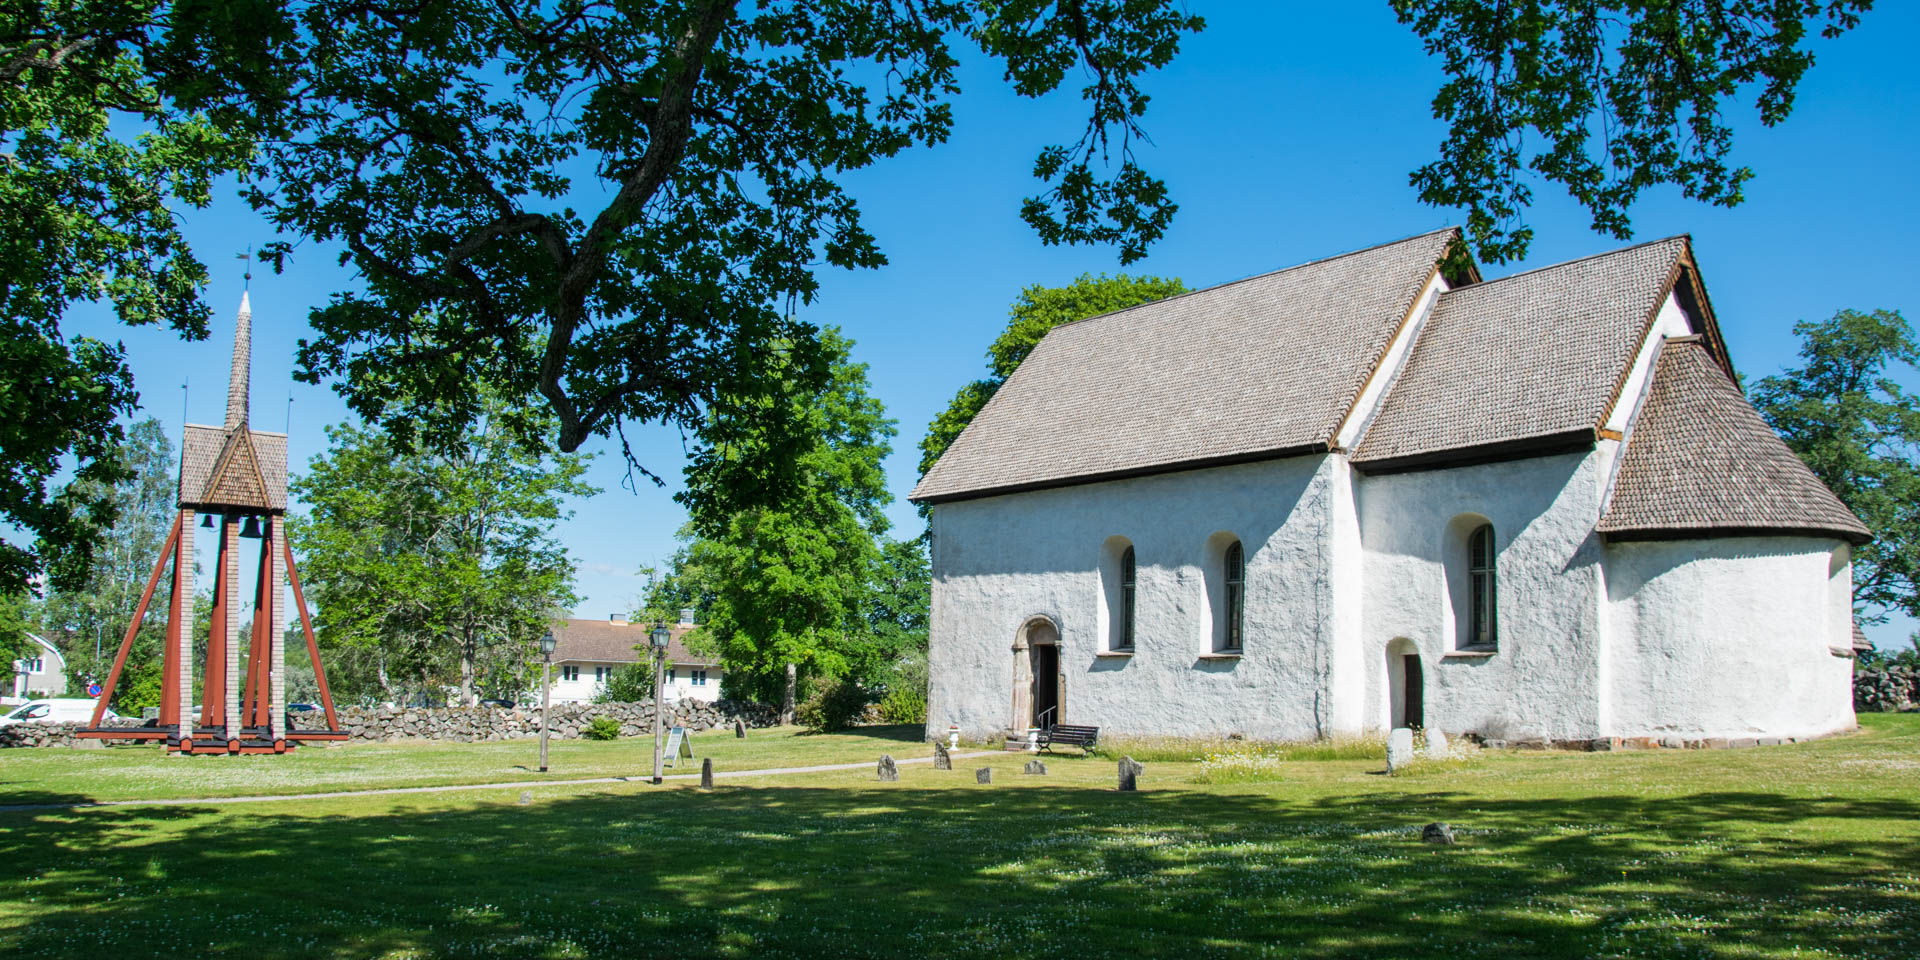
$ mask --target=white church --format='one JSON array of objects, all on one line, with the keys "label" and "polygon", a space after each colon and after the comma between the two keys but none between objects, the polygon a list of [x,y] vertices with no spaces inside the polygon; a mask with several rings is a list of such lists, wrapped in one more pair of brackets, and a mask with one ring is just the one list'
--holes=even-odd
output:
[{"label": "white church", "polygon": [[1631,742],[1701,746],[1814,737],[1852,728],[1851,550],[1869,531],[1772,433],[1743,396],[1687,237],[1670,238],[1489,281],[1444,256],[1459,233],[1446,229],[1061,326],[1048,334],[910,495],[931,508],[933,564],[929,730],[980,737],[1055,723],[1099,725],[1107,733],[1297,740],[1421,727],[1515,743],[1602,747]]}]

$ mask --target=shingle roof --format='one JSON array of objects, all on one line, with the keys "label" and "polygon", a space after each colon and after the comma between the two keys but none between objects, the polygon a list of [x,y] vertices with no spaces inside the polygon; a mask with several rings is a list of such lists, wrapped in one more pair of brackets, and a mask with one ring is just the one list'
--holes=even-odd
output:
[{"label": "shingle roof", "polygon": [[[647,654],[635,647],[646,648],[649,643],[650,623],[597,620],[569,619],[555,631],[556,646],[553,662],[629,663],[644,660]],[[695,629],[695,625],[678,624],[670,626],[672,636],[669,642],[667,657],[670,664],[690,666],[714,666],[716,661],[711,656],[694,654],[684,645],[683,638]]]},{"label": "shingle roof", "polygon": [[1326,447],[1458,231],[1446,229],[1057,327],[1050,331],[909,495],[915,501],[939,501],[1271,455]]},{"label": "shingle roof", "polygon": [[1661,352],[1649,390],[1628,435],[1614,483],[1611,501],[1597,529],[1614,539],[1686,536],[1724,536],[1761,533],[1821,533],[1860,543],[1872,539],[1868,530],[1852,513],[1773,432],[1701,344],[1689,338],[1669,340]]},{"label": "shingle roof", "polygon": [[1598,428],[1689,246],[1686,237],[1674,237],[1465,287],[1441,295],[1379,411],[1354,454],[1355,464],[1379,464],[1559,435]]},{"label": "shingle roof", "polygon": [[287,439],[285,434],[250,430],[252,446],[250,459],[254,462],[240,473],[245,478],[257,467],[259,477],[265,484],[264,499],[252,488],[243,491],[230,488],[209,491],[209,480],[227,445],[227,435],[224,428],[188,423],[184,428],[178,501],[180,505],[198,508],[247,507],[284,511],[287,505]]}]

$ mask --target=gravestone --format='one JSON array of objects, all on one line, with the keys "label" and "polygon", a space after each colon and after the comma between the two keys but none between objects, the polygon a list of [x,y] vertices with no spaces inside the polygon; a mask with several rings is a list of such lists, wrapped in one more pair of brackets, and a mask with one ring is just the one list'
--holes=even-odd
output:
[{"label": "gravestone", "polygon": [[734,722],[734,731],[736,738],[743,739],[747,736],[747,729],[744,720],[736,718]]},{"label": "gravestone", "polygon": [[878,779],[885,782],[898,782],[899,776],[896,761],[889,755],[883,755],[878,762],[877,771]]},{"label": "gravestone", "polygon": [[992,781],[992,768],[989,767],[985,768],[981,768],[976,771],[976,782],[980,784],[990,784]]},{"label": "gravestone", "polygon": [[1426,745],[1428,759],[1443,760],[1447,758],[1449,745],[1447,739],[1443,733],[1436,729],[1431,729],[1426,732]]},{"label": "gravestone", "polygon": [[713,769],[712,758],[703,758],[701,778],[701,788],[710,790],[713,786]]},{"label": "gravestone", "polygon": [[1451,845],[1456,843],[1453,832],[1448,824],[1443,822],[1437,822],[1426,825],[1423,830],[1421,839],[1425,842],[1446,845]]},{"label": "gravestone", "polygon": [[520,805],[531,805],[531,791],[521,791],[518,803]]},{"label": "gravestone", "polygon": [[1027,762],[1024,769],[1024,774],[1035,775],[1045,775],[1047,771],[1044,761],[1040,759],[1036,758]]},{"label": "gravestone", "polygon": [[1144,772],[1144,765],[1128,756],[1122,758],[1118,764],[1118,790],[1123,791],[1137,791],[1137,780]]},{"label": "gravestone", "polygon": [[937,770],[952,770],[951,754],[946,744],[937,741],[934,745],[935,749],[933,761],[933,768]]},{"label": "gravestone", "polygon": [[1387,763],[1389,773],[1413,760],[1413,742],[1411,729],[1402,727],[1391,730],[1387,743]]}]

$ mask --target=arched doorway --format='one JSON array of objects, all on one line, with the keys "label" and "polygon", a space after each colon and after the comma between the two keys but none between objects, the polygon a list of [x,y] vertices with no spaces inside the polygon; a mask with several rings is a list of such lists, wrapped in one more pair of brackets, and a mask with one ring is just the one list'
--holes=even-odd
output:
[{"label": "arched doorway", "polygon": [[1386,651],[1386,668],[1389,708],[1389,730],[1403,727],[1424,728],[1424,680],[1421,659],[1416,648],[1410,640],[1400,637],[1388,644]]},{"label": "arched doorway", "polygon": [[1012,729],[1022,730],[1028,727],[1044,727],[1063,721],[1064,705],[1059,653],[1061,633],[1049,618],[1035,617],[1024,623],[1017,634],[1014,646],[1014,676]]}]

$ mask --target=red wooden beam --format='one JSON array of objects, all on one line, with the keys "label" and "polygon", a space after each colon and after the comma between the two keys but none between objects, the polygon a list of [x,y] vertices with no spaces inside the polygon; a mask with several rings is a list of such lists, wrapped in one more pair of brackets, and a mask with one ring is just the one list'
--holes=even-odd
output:
[{"label": "red wooden beam", "polygon": [[238,559],[229,555],[227,530],[230,520],[223,515],[221,522],[214,595],[211,613],[209,642],[207,648],[201,726],[225,726],[226,667],[227,645],[231,641],[227,634],[227,605],[234,602],[227,589],[228,565]]},{"label": "red wooden beam", "polygon": [[179,537],[183,516],[178,514],[157,560],[144,592],[123,639],[106,683],[97,701],[90,726],[98,728],[103,721],[104,713],[117,685],[132,645],[137,635],[152,597],[170,556],[174,551]]},{"label": "red wooden beam", "polygon": [[338,731],[339,727],[326,675],[317,648],[317,643],[290,548],[290,539],[282,538],[282,547],[289,577],[317,682],[329,731]]}]

